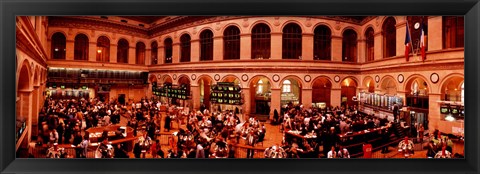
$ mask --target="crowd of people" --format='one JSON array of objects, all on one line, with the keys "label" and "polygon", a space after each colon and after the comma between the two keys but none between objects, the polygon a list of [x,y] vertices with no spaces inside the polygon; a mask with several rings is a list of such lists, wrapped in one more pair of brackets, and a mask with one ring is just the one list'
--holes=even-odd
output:
[{"label": "crowd of people", "polygon": [[[76,147],[75,158],[86,158],[90,144],[89,135],[85,130],[95,127],[101,127],[120,123],[120,119],[124,118],[128,121],[127,126],[132,127],[134,136],[139,138],[134,141],[133,152],[135,158],[145,158],[148,153],[154,158],[234,158],[236,149],[239,144],[247,147],[247,158],[253,158],[255,153],[255,146],[264,141],[266,133],[266,126],[254,117],[250,117],[239,114],[238,108],[234,110],[208,109],[202,105],[201,110],[191,110],[186,107],[165,104],[158,101],[145,99],[125,105],[113,100],[109,102],[103,102],[96,98],[91,99],[63,100],[47,99],[39,115],[39,131],[37,144],[48,144],[50,157],[65,157],[63,149],[56,147],[60,144],[71,144]],[[280,145],[276,145],[265,150],[265,158],[350,158],[349,150],[344,146],[346,140],[342,140],[338,135],[347,135],[355,132],[377,128],[382,128],[381,134],[383,142],[388,143],[392,133],[399,134],[390,121],[370,115],[359,112],[355,106],[349,107],[304,108],[302,104],[296,105],[289,104],[281,110],[282,117],[276,109],[271,124],[279,125],[284,134],[284,138]],[[109,143],[107,134],[99,138],[98,145],[95,157],[100,158],[125,158],[129,157],[126,143],[114,144]],[[444,138],[438,138],[438,142],[429,142],[427,157],[433,158],[440,152],[446,154],[451,151],[451,146],[444,146],[449,141]],[[171,132],[173,121],[177,121],[178,128],[173,134],[176,138],[168,142],[167,152],[163,150],[158,136],[163,126],[164,132]],[[309,138],[300,139],[287,136],[290,132],[295,132],[299,135]],[[419,125],[418,132],[423,136],[423,128]],[[162,118],[161,110],[165,111],[165,118]],[[388,151],[388,149],[382,149],[382,153]],[[366,143],[367,139],[359,141]]]}]

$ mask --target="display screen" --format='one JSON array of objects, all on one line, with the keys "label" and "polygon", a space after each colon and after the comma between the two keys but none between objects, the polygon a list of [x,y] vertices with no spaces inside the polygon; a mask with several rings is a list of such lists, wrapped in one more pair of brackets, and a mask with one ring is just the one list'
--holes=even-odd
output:
[{"label": "display screen", "polygon": [[440,110],[441,113],[444,114],[448,114],[449,112],[449,108],[447,107],[441,107]]},{"label": "display screen", "polygon": [[459,109],[455,107],[451,109],[451,113],[454,114],[458,114],[459,113]]}]

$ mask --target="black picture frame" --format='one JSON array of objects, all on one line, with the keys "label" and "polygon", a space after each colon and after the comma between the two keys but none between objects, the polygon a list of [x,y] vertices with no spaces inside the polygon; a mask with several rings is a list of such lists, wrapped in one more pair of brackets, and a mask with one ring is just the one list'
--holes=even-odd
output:
[{"label": "black picture frame", "polygon": [[[0,49],[1,56],[0,63],[0,116],[0,172],[5,173],[179,173],[183,174],[192,173],[260,173],[264,174],[277,173],[407,173],[479,173],[479,142],[480,136],[478,127],[480,123],[478,117],[473,116],[479,114],[478,82],[480,78],[478,57],[480,57],[480,52],[478,48],[480,37],[480,4],[478,0],[371,0],[362,2],[357,0],[265,0],[261,1],[245,0],[206,0],[202,1],[186,0],[169,1],[165,0],[119,0],[97,1],[69,0],[18,0],[0,2],[1,19],[0,24],[1,28],[0,33],[1,42]],[[220,160],[212,159],[199,160],[191,159],[187,160],[119,159],[73,159],[68,160],[34,159],[15,159],[15,67],[10,65],[15,64],[15,15],[254,15],[258,16],[267,15],[297,16],[306,15],[465,15],[465,76],[467,80],[465,102],[468,115],[473,115],[465,119],[465,148],[466,154],[465,159],[448,159],[442,160],[420,159],[351,159],[347,160],[337,159],[311,159],[307,160],[283,159],[224,159]]]}]

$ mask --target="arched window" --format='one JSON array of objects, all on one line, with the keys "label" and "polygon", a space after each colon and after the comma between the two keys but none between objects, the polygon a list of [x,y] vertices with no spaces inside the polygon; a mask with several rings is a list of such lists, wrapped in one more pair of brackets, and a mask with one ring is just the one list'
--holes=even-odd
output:
[{"label": "arched window", "polygon": [[291,81],[289,80],[285,80],[283,83],[282,92],[285,93],[291,93]]},{"label": "arched window", "polygon": [[136,45],[136,64],[145,65],[145,53],[146,47],[144,43],[142,42],[138,42]]},{"label": "arched window", "polygon": [[383,41],[383,56],[386,57],[392,57],[396,55],[396,22],[394,18],[392,17],[388,17],[384,22],[382,29]]},{"label": "arched window", "polygon": [[51,54],[53,59],[65,59],[66,55],[66,38],[62,33],[58,32],[54,34],[53,33],[51,44]]},{"label": "arched window", "polygon": [[464,103],[464,83],[462,83],[461,88],[461,103]]},{"label": "arched window", "polygon": [[282,51],[282,55],[283,59],[301,59],[302,53],[302,32],[301,27],[294,23],[291,23],[286,25],[283,29]]},{"label": "arched window", "polygon": [[120,39],[118,42],[117,49],[117,63],[128,63],[129,45],[128,41],[124,39]]},{"label": "arched window", "polygon": [[271,45],[270,47],[271,42],[270,29],[268,25],[261,23],[256,25],[255,25],[252,30],[252,34],[251,57],[253,59],[269,59],[270,57],[270,53]]},{"label": "arched window", "polygon": [[357,60],[357,34],[354,30],[348,29],[343,33],[342,50],[342,57],[343,57],[342,61],[347,62],[356,62]]},{"label": "arched window", "polygon": [[464,17],[462,16],[444,16],[443,19],[443,29],[444,33],[443,38],[443,47],[446,48],[453,48],[464,47]]},{"label": "arched window", "polygon": [[183,34],[180,39],[181,45],[181,57],[180,62],[190,62],[191,48],[191,37],[187,34]]},{"label": "arched window", "polygon": [[155,41],[151,43],[151,64],[154,65],[158,64],[158,45],[156,41]]},{"label": "arched window", "polygon": [[89,41],[87,36],[83,34],[79,34],[75,37],[74,50],[74,60],[88,60]]},{"label": "arched window", "polygon": [[227,28],[226,28],[224,32],[224,36],[223,41],[224,39],[224,59],[227,60],[236,59],[240,59],[240,30],[235,26],[231,26]]},{"label": "arched window", "polygon": [[171,38],[168,38],[164,40],[164,44],[165,58],[165,63],[172,63],[172,56],[173,51],[172,46],[173,42]]},{"label": "arched window", "polygon": [[213,59],[213,35],[212,31],[208,30],[204,30],[200,35],[200,61],[214,60]]},{"label": "arched window", "polygon": [[257,94],[262,94],[263,92],[263,81],[261,80],[259,80],[257,84],[258,85],[258,89],[256,93]]},{"label": "arched window", "polygon": [[109,57],[110,53],[110,43],[109,39],[105,36],[100,36],[97,40],[97,53],[96,60],[100,62],[108,62],[110,61]]},{"label": "arched window", "polygon": [[374,60],[374,34],[373,27],[372,29],[371,27],[367,29],[365,33],[366,43],[366,62],[369,62]]},{"label": "arched window", "polygon": [[314,33],[314,60],[331,60],[331,30],[326,26],[322,25],[315,28]]}]

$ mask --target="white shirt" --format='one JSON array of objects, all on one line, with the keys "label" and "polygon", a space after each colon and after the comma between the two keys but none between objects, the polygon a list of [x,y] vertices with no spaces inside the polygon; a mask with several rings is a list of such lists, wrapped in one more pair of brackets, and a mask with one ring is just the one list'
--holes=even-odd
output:
[{"label": "white shirt", "polygon": [[335,151],[329,151],[327,154],[327,158],[334,158],[335,155],[335,158],[338,158],[338,156]]}]

